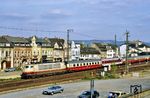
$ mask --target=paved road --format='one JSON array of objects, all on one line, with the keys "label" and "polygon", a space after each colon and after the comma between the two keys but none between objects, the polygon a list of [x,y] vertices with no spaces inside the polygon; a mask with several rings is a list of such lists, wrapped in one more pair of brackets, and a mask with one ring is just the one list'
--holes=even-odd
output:
[{"label": "paved road", "polygon": [[[41,94],[42,90],[46,89],[48,87],[42,87],[34,89],[25,90],[16,92],[8,93],[9,94],[4,94],[0,95],[0,98],[77,98],[77,97],[82,91],[89,90],[90,88],[90,81],[84,81],[80,82],[64,84],[61,84],[61,86],[65,89],[63,93],[56,94],[51,96],[52,95],[43,95]],[[144,89],[149,88],[150,88],[150,76],[142,78],[119,79],[105,80],[95,80],[95,89],[100,92],[100,98],[106,98],[107,95],[109,91],[116,90],[121,90],[125,92],[129,92],[129,86],[135,84],[140,84],[142,85]]]}]

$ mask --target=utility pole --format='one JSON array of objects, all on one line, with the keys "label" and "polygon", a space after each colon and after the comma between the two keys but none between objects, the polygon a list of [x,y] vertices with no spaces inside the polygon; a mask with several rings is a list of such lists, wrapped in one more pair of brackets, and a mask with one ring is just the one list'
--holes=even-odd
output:
[{"label": "utility pole", "polygon": [[115,58],[117,55],[117,39],[116,41],[117,37],[115,33]]},{"label": "utility pole", "polygon": [[116,33],[115,36],[115,46],[117,46],[117,42],[116,37],[117,39]]},{"label": "utility pole", "polygon": [[126,34],[126,73],[127,75],[129,70],[128,67],[129,67],[128,64],[128,46],[129,42],[128,44],[129,32],[127,30],[125,34]]},{"label": "utility pole", "polygon": [[74,29],[68,29],[67,32],[67,64],[69,61],[69,36],[70,38],[69,33],[74,31],[72,30]]}]

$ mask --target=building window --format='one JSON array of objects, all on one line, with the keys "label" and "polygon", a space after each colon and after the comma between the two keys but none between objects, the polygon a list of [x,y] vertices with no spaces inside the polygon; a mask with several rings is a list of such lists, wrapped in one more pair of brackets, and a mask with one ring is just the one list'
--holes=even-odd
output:
[{"label": "building window", "polygon": [[8,51],[6,51],[6,58],[8,55]]}]

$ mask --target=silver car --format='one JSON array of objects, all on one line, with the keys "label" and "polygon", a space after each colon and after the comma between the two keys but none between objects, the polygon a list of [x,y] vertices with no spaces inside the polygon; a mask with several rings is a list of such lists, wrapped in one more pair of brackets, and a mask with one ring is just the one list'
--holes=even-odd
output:
[{"label": "silver car", "polygon": [[16,68],[8,68],[3,71],[7,72],[11,72],[16,71]]},{"label": "silver car", "polygon": [[52,95],[56,93],[62,93],[64,90],[65,89],[60,86],[52,86],[50,87],[49,87],[45,90],[43,90],[42,94],[47,95]]}]

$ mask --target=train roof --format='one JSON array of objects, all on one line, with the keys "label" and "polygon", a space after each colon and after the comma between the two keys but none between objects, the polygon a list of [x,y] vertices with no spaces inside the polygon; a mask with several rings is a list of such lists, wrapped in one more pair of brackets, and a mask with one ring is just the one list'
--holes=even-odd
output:
[{"label": "train roof", "polygon": [[[132,59],[139,58],[145,58],[150,57],[150,55],[143,55],[145,56],[140,56],[128,57],[128,59]],[[125,58],[124,57],[124,59],[125,59]]]},{"label": "train roof", "polygon": [[27,66],[29,65],[30,66],[34,65],[32,66],[37,65],[41,65],[54,64],[59,64],[64,62],[52,62],[50,63],[42,63],[32,64],[24,65]]},{"label": "train roof", "polygon": [[107,59],[102,59],[102,61],[104,61],[115,60],[122,59],[120,58],[105,58]]},{"label": "train roof", "polygon": [[91,62],[97,62],[102,60],[98,59],[92,59],[90,60],[83,60],[71,61],[67,62],[70,64],[74,63],[78,63]]}]

